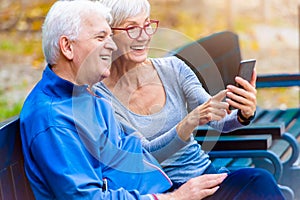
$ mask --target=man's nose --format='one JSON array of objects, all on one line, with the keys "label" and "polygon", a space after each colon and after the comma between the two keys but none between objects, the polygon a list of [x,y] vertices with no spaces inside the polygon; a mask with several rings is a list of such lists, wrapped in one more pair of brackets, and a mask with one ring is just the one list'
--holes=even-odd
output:
[{"label": "man's nose", "polygon": [[106,48],[108,48],[112,50],[112,51],[116,51],[117,50],[117,46],[113,40],[112,37],[109,37],[107,40],[106,44]]}]

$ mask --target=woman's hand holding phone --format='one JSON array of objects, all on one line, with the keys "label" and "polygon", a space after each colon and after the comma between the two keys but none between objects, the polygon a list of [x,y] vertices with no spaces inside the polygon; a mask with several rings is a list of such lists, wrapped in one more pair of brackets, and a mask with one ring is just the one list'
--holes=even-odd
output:
[{"label": "woman's hand holding phone", "polygon": [[[227,93],[227,97],[229,97],[225,100],[230,104],[230,106],[241,110],[240,112],[244,118],[249,118],[254,115],[256,108],[256,94],[257,92],[255,87],[256,85],[256,72],[254,67],[255,63],[255,60],[249,60],[252,62],[252,66],[248,65],[249,69],[248,67],[247,69],[247,65],[241,68],[239,75],[242,75],[240,76],[235,77],[236,85],[228,85],[227,88],[228,92]],[[247,73],[242,73],[242,68],[246,68]],[[250,69],[249,68],[253,68],[252,69],[251,73],[249,73]],[[245,74],[247,74],[248,77],[245,77]]]}]

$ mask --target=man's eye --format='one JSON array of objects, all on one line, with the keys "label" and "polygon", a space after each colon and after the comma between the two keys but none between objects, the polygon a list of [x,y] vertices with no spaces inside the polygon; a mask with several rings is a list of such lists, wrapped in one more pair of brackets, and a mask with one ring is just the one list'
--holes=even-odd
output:
[{"label": "man's eye", "polygon": [[105,38],[105,36],[100,35],[96,37],[96,38],[100,40],[104,40]]}]

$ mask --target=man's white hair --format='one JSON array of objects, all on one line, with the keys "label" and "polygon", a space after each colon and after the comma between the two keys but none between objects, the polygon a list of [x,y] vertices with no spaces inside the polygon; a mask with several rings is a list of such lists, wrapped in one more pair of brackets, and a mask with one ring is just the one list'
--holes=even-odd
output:
[{"label": "man's white hair", "polygon": [[44,22],[42,29],[42,46],[45,57],[47,63],[51,65],[56,64],[58,57],[60,53],[59,42],[60,37],[64,35],[68,37],[71,40],[75,40],[78,36],[81,30],[81,26],[82,20],[86,15],[92,13],[96,15],[101,15],[110,23],[112,19],[110,13],[110,9],[105,6],[98,1],[80,0],[73,1],[58,1],[53,4],[48,13]]}]

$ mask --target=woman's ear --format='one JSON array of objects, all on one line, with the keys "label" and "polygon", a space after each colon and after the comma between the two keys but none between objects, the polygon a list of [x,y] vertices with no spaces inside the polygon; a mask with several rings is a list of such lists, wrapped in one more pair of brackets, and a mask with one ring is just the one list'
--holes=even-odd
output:
[{"label": "woman's ear", "polygon": [[62,53],[65,57],[66,59],[71,60],[73,59],[74,55],[72,43],[68,38],[69,37],[63,36],[61,36],[59,42],[59,46]]}]

